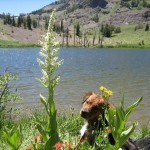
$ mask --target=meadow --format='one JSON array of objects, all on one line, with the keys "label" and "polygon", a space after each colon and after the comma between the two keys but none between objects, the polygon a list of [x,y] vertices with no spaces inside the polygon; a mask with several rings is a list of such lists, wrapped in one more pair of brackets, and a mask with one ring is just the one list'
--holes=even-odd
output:
[{"label": "meadow", "polygon": [[[80,117],[80,115],[75,112],[73,112],[70,110],[68,110],[67,114],[58,114],[58,119],[57,117],[58,125],[58,131],[60,135],[61,141],[59,142],[63,143],[63,146],[65,150],[70,149],[70,150],[77,146],[80,142],[80,134],[79,132],[81,128],[84,124],[84,120]],[[21,125],[22,130],[21,144],[19,148],[19,150],[27,150],[31,145],[32,149],[34,149],[33,146],[35,144],[41,144],[45,142],[43,140],[41,143],[40,134],[36,127],[36,122],[35,115],[42,120],[46,120],[46,115],[42,111],[39,113],[33,113],[30,115],[25,115],[17,121],[13,122],[5,122],[5,127],[9,132],[14,128],[19,127],[17,126]],[[138,139],[146,137],[150,135],[150,133],[149,124],[145,124],[140,127],[137,127],[135,131],[131,136],[131,138],[136,139]],[[12,149],[8,144],[1,134],[0,134],[0,150],[8,150]],[[85,141],[84,142],[80,144],[78,148],[79,150],[92,149],[89,144]],[[1,130],[1,133],[3,132],[2,128]],[[54,149],[56,149],[55,146]],[[37,142],[36,140],[37,137]]]}]

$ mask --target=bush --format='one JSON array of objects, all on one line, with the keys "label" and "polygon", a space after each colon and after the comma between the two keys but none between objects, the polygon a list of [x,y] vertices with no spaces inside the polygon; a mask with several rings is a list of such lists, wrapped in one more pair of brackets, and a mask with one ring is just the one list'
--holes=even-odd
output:
[{"label": "bush", "polygon": [[121,28],[120,27],[116,27],[114,31],[116,33],[120,33],[121,32]]},{"label": "bush", "polygon": [[[17,101],[21,99],[21,98],[17,92],[16,88],[14,91],[16,92],[12,92],[12,88],[11,91],[9,85],[11,83],[9,82],[17,79],[17,76],[8,72],[9,71],[5,71],[5,73],[1,75],[0,76],[0,130],[2,129],[5,123],[5,121],[7,121],[12,119],[12,114],[13,114],[15,110],[16,109],[12,107],[8,108],[7,105],[8,103],[12,102],[12,103]],[[7,114],[7,118],[6,116]]]},{"label": "bush", "polygon": [[112,34],[112,30],[111,25],[106,24],[103,30],[103,35],[106,37],[111,37]]}]

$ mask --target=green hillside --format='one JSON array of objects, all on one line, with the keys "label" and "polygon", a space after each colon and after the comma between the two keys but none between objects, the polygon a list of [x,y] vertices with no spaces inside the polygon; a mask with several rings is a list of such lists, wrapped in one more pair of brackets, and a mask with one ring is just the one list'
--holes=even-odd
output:
[{"label": "green hillside", "polygon": [[[0,14],[0,47],[23,46],[30,46],[37,45],[39,41],[41,36],[46,32],[49,16],[53,9],[56,8],[57,12],[54,29],[57,39],[61,45],[66,46],[77,46],[110,47],[150,47],[150,30],[145,31],[146,25],[150,26],[150,0],[60,0],[46,6],[38,10],[36,10],[30,13],[31,20],[32,20],[31,29],[25,28],[25,23],[21,22],[19,26],[17,25],[19,16],[15,16],[15,27],[11,24],[4,24],[4,19],[7,15],[4,17]],[[101,30],[102,26],[107,24],[113,26],[116,28],[120,28],[120,32],[116,34],[115,30],[110,31],[112,36],[108,37],[102,32],[98,32]],[[27,15],[21,16],[22,20],[27,20]],[[79,33],[77,36],[77,25],[79,25]],[[13,15],[9,17],[13,20]]]}]

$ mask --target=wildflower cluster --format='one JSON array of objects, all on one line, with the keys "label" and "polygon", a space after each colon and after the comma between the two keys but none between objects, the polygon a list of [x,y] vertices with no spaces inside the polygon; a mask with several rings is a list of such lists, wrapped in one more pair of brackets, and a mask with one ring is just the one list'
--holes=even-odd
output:
[{"label": "wildflower cluster", "polygon": [[35,134],[34,138],[34,142],[36,143],[40,142],[38,143],[43,143],[43,138],[42,134],[39,134],[39,136],[36,136]]},{"label": "wildflower cluster", "polygon": [[26,148],[26,150],[34,150],[32,149],[37,150],[43,150],[44,146],[43,148],[44,142],[44,140],[42,134],[41,133],[37,136],[36,134],[33,138],[34,143],[32,145],[28,145]]},{"label": "wildflower cluster", "polygon": [[55,145],[55,150],[67,149],[68,150],[73,150],[72,145],[66,142],[64,144],[60,142],[57,142]]},{"label": "wildflower cluster", "polygon": [[107,99],[114,94],[113,93],[113,92],[109,90],[103,86],[101,86],[100,89],[101,93],[102,91],[102,96]]}]

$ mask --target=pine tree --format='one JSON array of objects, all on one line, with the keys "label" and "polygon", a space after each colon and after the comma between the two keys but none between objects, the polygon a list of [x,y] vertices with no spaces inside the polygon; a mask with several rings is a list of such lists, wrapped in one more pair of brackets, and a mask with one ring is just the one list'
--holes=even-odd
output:
[{"label": "pine tree", "polygon": [[37,21],[35,20],[33,20],[32,25],[33,23],[33,28],[37,28]]},{"label": "pine tree", "polygon": [[25,19],[24,17],[23,21],[24,29],[28,28],[27,27],[26,17]]},{"label": "pine tree", "polygon": [[147,7],[147,5],[148,5],[146,0],[141,1],[143,2],[143,7]]},{"label": "pine tree", "polygon": [[61,31],[62,33],[64,29],[63,22],[63,18],[61,21]]},{"label": "pine tree", "polygon": [[30,30],[32,30],[31,25],[31,18],[29,14],[27,17],[27,28]]},{"label": "pine tree", "polygon": [[17,27],[21,27],[21,20],[20,15],[18,18]]},{"label": "pine tree", "polygon": [[11,21],[12,23],[10,13],[8,13],[7,18],[7,24],[11,25]]},{"label": "pine tree", "polygon": [[75,35],[76,37],[75,30],[75,24],[74,27],[74,47],[75,45]]},{"label": "pine tree", "polygon": [[66,33],[66,41],[67,47],[69,44],[68,43],[69,31],[69,30],[67,26]]},{"label": "pine tree", "polygon": [[95,43],[96,34],[94,34],[93,39],[93,47]]},{"label": "pine tree", "polygon": [[145,31],[148,31],[149,29],[149,24],[147,22],[145,29]]},{"label": "pine tree", "polygon": [[79,36],[80,36],[80,26],[79,21],[76,26],[76,35]]},{"label": "pine tree", "polygon": [[13,14],[12,21],[12,26],[16,26],[14,15]]},{"label": "pine tree", "polygon": [[[45,20],[45,25],[44,26],[46,31],[48,28],[49,18],[46,17]],[[55,28],[52,29],[55,30]]]}]

